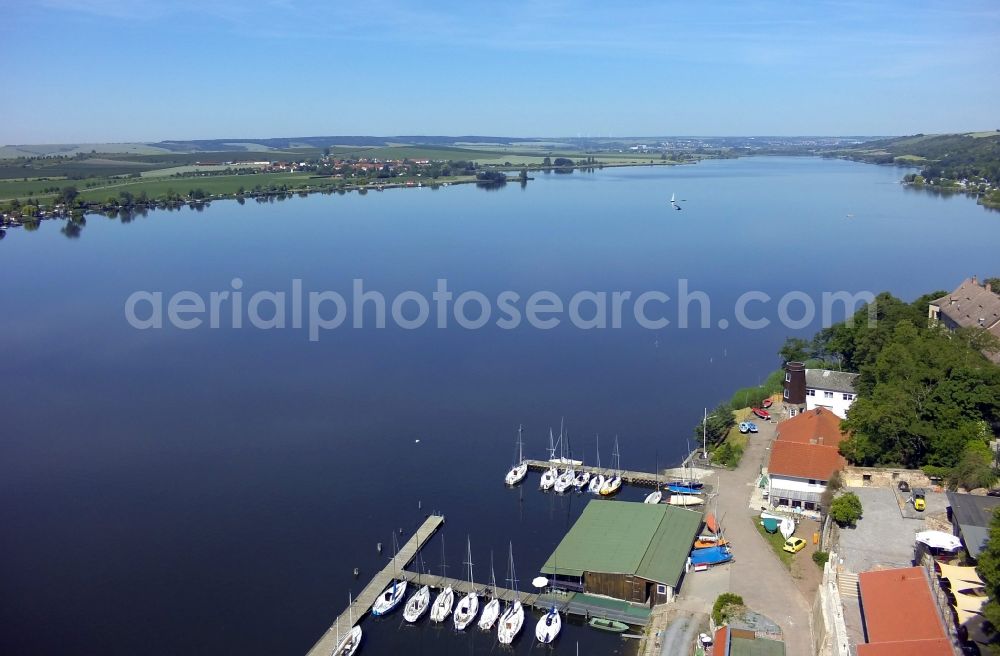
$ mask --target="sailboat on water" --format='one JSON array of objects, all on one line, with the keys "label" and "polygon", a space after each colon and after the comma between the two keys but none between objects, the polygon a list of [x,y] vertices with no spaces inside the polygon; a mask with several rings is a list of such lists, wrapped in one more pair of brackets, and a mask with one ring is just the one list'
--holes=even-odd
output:
[{"label": "sailboat on water", "polygon": [[588,491],[593,494],[599,494],[601,488],[605,482],[605,476],[600,470],[601,467],[599,453],[599,435],[596,436],[596,466],[599,472],[592,477],[589,484]]},{"label": "sailboat on water", "polygon": [[540,643],[549,644],[553,642],[559,634],[561,627],[561,617],[553,604],[548,611],[537,623],[535,632],[536,638]]},{"label": "sailboat on water", "polygon": [[549,459],[550,467],[542,474],[540,482],[540,489],[544,490],[548,490],[552,489],[559,475],[558,469],[552,464],[556,462],[555,455],[556,447],[552,430],[550,427],[550,444],[549,451],[550,457]]},{"label": "sailboat on water", "polygon": [[570,486],[574,485],[576,478],[576,473],[573,467],[574,462],[571,458],[571,451],[569,459],[566,456],[569,441],[568,434],[563,433],[561,425],[560,444],[562,449],[561,454],[560,461],[567,464],[566,469],[558,477],[554,485],[554,490],[558,493],[564,493]]},{"label": "sailboat on water", "polygon": [[[430,617],[432,622],[437,623],[444,622],[452,612],[454,605],[454,591],[450,586],[446,586],[437,596],[431,609]],[[446,578],[446,565],[444,536],[442,534],[442,578]]]},{"label": "sailboat on water", "polygon": [[499,616],[501,608],[501,603],[497,595],[492,550],[490,557],[491,567],[491,592],[492,598],[484,607],[478,623],[479,629],[487,631],[491,630]]},{"label": "sailboat on water", "polygon": [[656,467],[654,471],[655,481],[655,490],[644,498],[644,503],[653,505],[658,504],[661,502],[663,494],[660,485],[658,466],[658,458],[657,456]]},{"label": "sailboat on water", "polygon": [[622,483],[620,464],[620,456],[618,440],[616,436],[613,454],[613,470],[600,489],[600,496],[611,496],[615,494],[620,490]]},{"label": "sailboat on water", "polygon": [[[429,586],[425,584],[421,587],[410,597],[405,606],[403,616],[405,621],[409,623],[414,623],[420,619],[429,608],[431,595]],[[423,562],[422,554],[418,554],[419,571],[421,575],[426,573],[426,569]]]},{"label": "sailboat on water", "polygon": [[514,597],[500,618],[498,629],[498,639],[500,644],[511,645],[523,626],[524,618],[524,611],[517,588],[517,582],[511,543],[509,554],[509,571]]},{"label": "sailboat on water", "polygon": [[468,579],[472,589],[469,593],[459,600],[457,608],[454,612],[453,617],[455,628],[460,631],[464,630],[477,616],[479,608],[479,600],[478,595],[475,591],[475,585],[473,575],[473,565],[471,555],[471,542],[467,536],[467,555]]},{"label": "sailboat on water", "polygon": [[505,483],[510,486],[518,485],[526,477],[528,466],[523,456],[522,426],[519,426],[518,431],[517,448],[517,458],[514,464],[505,477]]},{"label": "sailboat on water", "polygon": [[353,626],[353,617],[352,613],[353,607],[352,599],[349,593],[349,604],[348,608],[349,614],[349,622],[353,627],[342,640],[339,635],[339,618],[338,616],[337,639],[337,645],[332,654],[334,656],[352,656],[356,651],[361,643],[362,635],[362,630],[360,626]]},{"label": "sailboat on water", "polygon": [[[407,585],[406,580],[401,580],[393,579],[392,583],[386,589],[378,598],[374,603],[372,607],[372,615],[377,616],[386,615],[395,609],[403,599],[406,591]],[[394,532],[393,537],[393,570],[396,571],[395,562],[398,549],[398,544]]]}]

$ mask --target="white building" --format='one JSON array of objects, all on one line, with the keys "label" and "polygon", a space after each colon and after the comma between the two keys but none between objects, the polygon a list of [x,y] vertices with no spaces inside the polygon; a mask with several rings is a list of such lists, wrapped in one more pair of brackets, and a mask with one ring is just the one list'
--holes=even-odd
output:
[{"label": "white building", "polygon": [[805,369],[806,411],[821,407],[830,410],[841,418],[846,418],[848,410],[856,398],[855,383],[859,374],[821,369]]}]

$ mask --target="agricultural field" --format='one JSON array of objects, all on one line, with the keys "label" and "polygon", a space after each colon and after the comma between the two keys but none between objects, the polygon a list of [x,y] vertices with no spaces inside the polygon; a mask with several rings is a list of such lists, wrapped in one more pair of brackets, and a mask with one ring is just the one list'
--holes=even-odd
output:
[{"label": "agricultural field", "polygon": [[318,186],[329,182],[329,178],[313,178],[307,173],[263,173],[257,174],[172,178],[146,178],[112,181],[110,185],[89,189],[81,189],[80,198],[86,201],[102,201],[125,190],[136,195],[144,191],[151,199],[172,193],[186,194],[193,189],[202,189],[207,195],[226,194],[236,194],[241,187],[248,192],[258,185],[265,188],[272,185],[294,187],[309,185]]}]

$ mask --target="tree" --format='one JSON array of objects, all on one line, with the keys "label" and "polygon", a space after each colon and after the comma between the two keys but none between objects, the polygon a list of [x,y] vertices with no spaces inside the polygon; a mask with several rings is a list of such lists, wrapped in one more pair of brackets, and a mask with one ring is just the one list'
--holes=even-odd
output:
[{"label": "tree", "polygon": [[1000,627],[1000,514],[994,513],[990,523],[989,537],[985,548],[978,558],[977,565],[977,571],[984,582],[989,600],[983,610],[983,614],[989,623],[996,627]]},{"label": "tree", "polygon": [[840,496],[836,497],[830,505],[829,512],[830,517],[841,527],[849,526],[853,527],[862,516],[863,511],[861,502],[858,496],[851,491]]},{"label": "tree", "polygon": [[695,436],[699,442],[705,437],[709,443],[717,444],[722,442],[736,423],[732,409],[729,403],[724,401],[717,406],[710,414],[706,422],[699,422],[695,429]]},{"label": "tree", "polygon": [[961,458],[949,477],[949,488],[956,489],[961,486],[967,490],[990,487],[996,481],[997,476],[993,466],[993,455],[986,443],[979,439],[973,439],[965,444]]},{"label": "tree", "polygon": [[811,343],[801,338],[789,337],[779,351],[779,353],[784,363],[792,361],[800,362],[809,358],[813,352]]}]

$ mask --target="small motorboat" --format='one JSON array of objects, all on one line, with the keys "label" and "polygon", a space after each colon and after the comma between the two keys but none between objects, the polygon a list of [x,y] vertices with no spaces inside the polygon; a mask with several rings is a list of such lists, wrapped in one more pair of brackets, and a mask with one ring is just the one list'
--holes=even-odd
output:
[{"label": "small motorboat", "polygon": [[692,506],[704,504],[704,500],[700,497],[692,495],[682,494],[673,494],[668,497],[667,502],[668,504],[676,506]]},{"label": "small motorboat", "polygon": [[738,427],[741,434],[745,434],[749,432],[750,432],[749,422],[740,422]]},{"label": "small motorboat", "polygon": [[386,615],[396,608],[403,599],[407,586],[407,582],[394,580],[390,586],[381,594],[372,606],[372,615],[377,616]]},{"label": "small motorboat", "polygon": [[647,495],[644,500],[644,503],[649,504],[659,504],[662,499],[662,491],[658,489],[657,490]]},{"label": "small motorboat", "polygon": [[628,625],[619,621],[595,617],[588,620],[588,625],[593,628],[604,631],[619,633],[623,633],[629,629]]},{"label": "small motorboat", "polygon": [[769,412],[765,409],[757,407],[752,408],[752,413],[759,418],[765,420],[769,420],[770,416]]},{"label": "small motorboat", "polygon": [[730,549],[726,546],[717,546],[709,548],[692,550],[690,557],[691,563],[695,566],[710,566],[720,564],[731,561],[733,557]]},{"label": "small motorboat", "polygon": [[553,642],[559,634],[561,627],[561,617],[553,605],[548,612],[539,620],[536,626],[536,639],[543,644],[549,644]]},{"label": "small motorboat", "polygon": [[540,489],[545,490],[549,490],[553,488],[559,475],[558,471],[555,467],[551,467],[542,474],[540,482]]},{"label": "small motorboat", "polygon": [[699,495],[703,492],[701,488],[696,488],[671,484],[667,484],[667,490],[675,494]]},{"label": "small motorboat", "polygon": [[769,398],[762,400],[761,407],[765,409],[766,409],[770,408],[773,404],[773,399]]},{"label": "small motorboat", "polygon": [[693,489],[700,490],[704,487],[704,483],[696,479],[675,479],[667,481],[667,486],[672,485],[681,487],[685,487]]},{"label": "small motorboat", "polygon": [[755,422],[746,422],[748,429],[749,433],[758,433],[758,427]]},{"label": "small motorboat", "polygon": [[600,494],[600,489],[605,485],[606,480],[603,474],[597,474],[591,478],[590,482],[588,486],[588,491],[593,494]]},{"label": "small motorboat", "polygon": [[425,585],[410,597],[404,609],[403,618],[409,623],[413,623],[419,620],[427,610],[430,604],[430,591],[429,586]]}]

